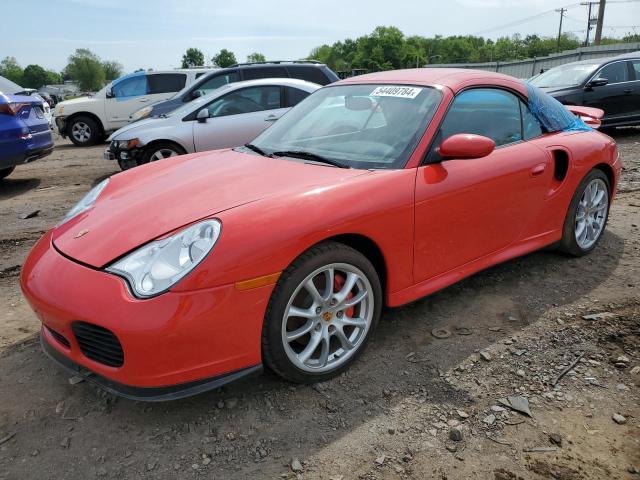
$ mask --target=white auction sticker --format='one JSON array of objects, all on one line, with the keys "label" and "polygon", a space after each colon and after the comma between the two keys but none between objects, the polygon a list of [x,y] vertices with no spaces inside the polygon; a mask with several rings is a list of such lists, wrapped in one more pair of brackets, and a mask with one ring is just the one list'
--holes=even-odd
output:
[{"label": "white auction sticker", "polygon": [[369,96],[388,97],[396,97],[413,99],[417,97],[422,90],[422,88],[399,86],[382,86],[376,88]]}]

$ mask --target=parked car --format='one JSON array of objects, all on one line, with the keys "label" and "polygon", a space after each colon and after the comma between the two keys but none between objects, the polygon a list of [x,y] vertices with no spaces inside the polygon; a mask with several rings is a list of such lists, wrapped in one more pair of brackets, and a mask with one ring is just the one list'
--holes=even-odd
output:
[{"label": "parked car", "polygon": [[[43,324],[41,339],[44,350],[64,367],[111,391],[133,399],[168,400],[214,388],[267,367],[288,380],[307,383],[321,382],[342,373],[358,356],[372,336],[383,306],[398,306],[411,302],[490,266],[553,244],[577,257],[594,251],[604,230],[622,166],[613,139],[593,129],[538,88],[499,73],[453,69],[414,69],[375,73],[347,79],[318,90],[245,147],[182,156],[138,167],[101,182],[34,246],[21,271],[21,286]],[[594,126],[603,111],[574,106],[574,111]]]},{"label": "parked car", "polygon": [[580,105],[602,109],[605,113],[602,123],[603,127],[627,126],[640,124],[640,52],[633,52],[619,56],[579,61],[558,66],[550,69],[529,80],[533,84],[544,90],[565,105]]},{"label": "parked car", "polygon": [[57,104],[54,111],[55,122],[59,132],[64,137],[69,137],[76,146],[90,146],[104,140],[107,135],[128,123],[130,115],[142,105],[169,98],[175,93],[194,81],[198,75],[210,71],[210,69],[178,69],[169,71],[141,71],[126,75],[110,83],[94,95],[67,100]]},{"label": "parked car", "polygon": [[53,151],[53,136],[44,112],[42,101],[37,96],[30,96],[8,95],[0,92],[0,180],[11,174],[17,165],[33,161],[48,155]]},{"label": "parked car", "polygon": [[291,108],[320,87],[316,84],[296,79],[264,79],[228,84],[181,107],[168,114],[150,118],[125,126],[111,135],[109,148],[105,152],[104,159],[117,160],[123,170],[142,164],[182,154],[243,145],[254,138]]},{"label": "parked car", "polygon": [[13,82],[3,77],[0,77],[0,93],[23,96],[33,96],[42,103],[42,108],[46,119],[51,128],[53,128],[53,123],[50,105],[46,99],[34,89],[30,88],[24,88]]},{"label": "parked car", "polygon": [[168,113],[178,107],[227,84],[242,81],[266,78],[294,78],[325,86],[340,79],[329,67],[316,61],[272,61],[270,62],[258,62],[237,64],[227,68],[217,70],[202,76],[198,81],[186,87],[168,100],[143,107],[132,114],[132,120],[137,121],[150,116],[156,116]]}]

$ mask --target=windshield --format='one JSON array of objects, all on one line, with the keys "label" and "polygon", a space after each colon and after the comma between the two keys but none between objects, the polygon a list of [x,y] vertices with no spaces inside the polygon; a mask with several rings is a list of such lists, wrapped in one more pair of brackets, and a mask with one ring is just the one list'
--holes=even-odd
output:
[{"label": "windshield", "polygon": [[308,156],[322,157],[343,166],[367,169],[383,169],[402,168],[413,151],[440,103],[441,95],[438,90],[427,86],[369,85],[346,85],[326,87],[317,91],[304,100],[251,143],[267,155],[289,152],[302,153]]},{"label": "windshield", "polygon": [[591,74],[598,68],[599,64],[569,64],[552,68],[530,80],[530,83],[538,87],[559,87],[574,86],[582,84],[590,74]]}]

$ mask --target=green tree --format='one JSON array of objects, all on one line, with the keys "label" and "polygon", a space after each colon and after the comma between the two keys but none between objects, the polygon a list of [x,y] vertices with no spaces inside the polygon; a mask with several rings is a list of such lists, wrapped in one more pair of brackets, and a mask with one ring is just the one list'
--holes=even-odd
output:
[{"label": "green tree", "polygon": [[247,56],[247,61],[248,63],[259,62],[264,62],[266,61],[266,57],[262,54],[258,52],[255,52]]},{"label": "green tree", "polygon": [[228,67],[232,65],[237,63],[236,57],[235,57],[234,53],[226,49],[222,49],[217,54],[213,56],[212,60],[214,64],[222,68]]},{"label": "green tree", "polygon": [[69,78],[77,82],[81,90],[86,91],[95,91],[101,89],[105,82],[105,72],[99,57],[87,49],[77,49],[68,59],[68,64],[65,69],[65,72]]},{"label": "green tree", "polygon": [[27,66],[24,70],[23,77],[23,87],[30,88],[38,89],[43,86],[47,84],[47,71],[42,67],[38,65],[32,64]]},{"label": "green tree", "polygon": [[0,63],[0,75],[8,79],[21,86],[23,82],[23,70],[18,63],[15,57],[11,57],[7,56]]},{"label": "green tree", "polygon": [[63,82],[61,74],[57,72],[51,70],[47,70],[46,73],[46,85],[49,85],[60,84]]},{"label": "green tree", "polygon": [[105,75],[106,81],[110,81],[118,78],[122,76],[123,70],[123,65],[116,61],[103,61],[102,65]]},{"label": "green tree", "polygon": [[189,68],[198,66],[202,66],[205,64],[205,60],[203,52],[197,48],[188,48],[182,58],[182,68]]}]

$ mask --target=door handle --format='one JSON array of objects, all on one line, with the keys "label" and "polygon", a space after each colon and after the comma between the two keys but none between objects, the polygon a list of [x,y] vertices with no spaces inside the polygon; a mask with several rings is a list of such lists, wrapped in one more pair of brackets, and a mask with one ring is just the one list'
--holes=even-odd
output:
[{"label": "door handle", "polygon": [[139,101],[142,102],[146,102],[150,99],[146,98],[140,98]]},{"label": "door handle", "polygon": [[626,94],[629,94],[633,92],[633,89],[626,89],[622,91]]},{"label": "door handle", "polygon": [[546,165],[544,162],[533,167],[530,172],[532,177],[538,176],[544,173],[545,169],[546,169]]},{"label": "door handle", "polygon": [[268,122],[273,122],[279,119],[279,116],[277,115],[268,115],[264,120]]}]

